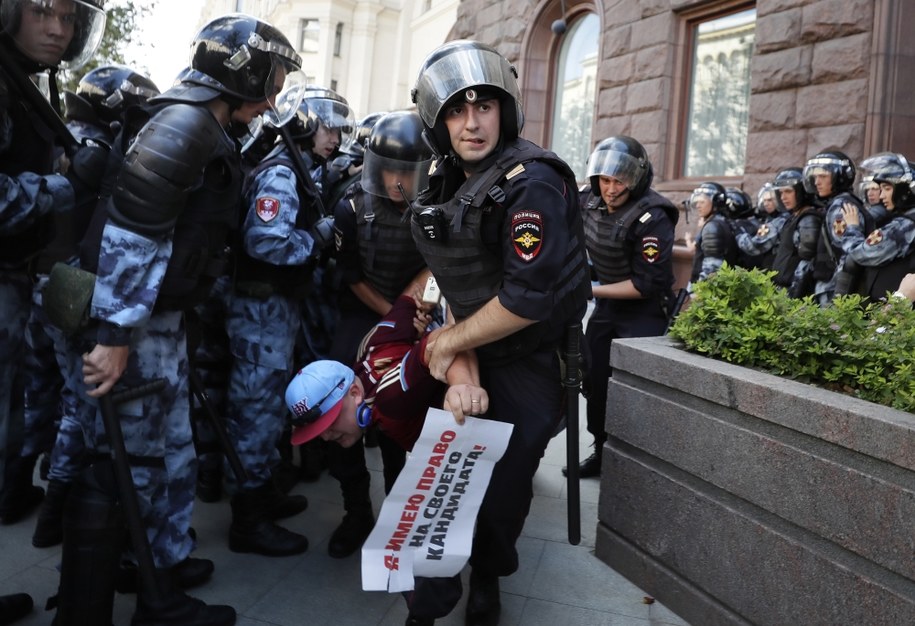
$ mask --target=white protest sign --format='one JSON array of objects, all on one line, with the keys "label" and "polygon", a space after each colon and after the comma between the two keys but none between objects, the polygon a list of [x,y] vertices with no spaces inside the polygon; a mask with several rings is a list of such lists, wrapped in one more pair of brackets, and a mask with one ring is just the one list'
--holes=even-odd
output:
[{"label": "white protest sign", "polygon": [[384,590],[395,592],[413,590],[413,576],[448,577],[459,573],[469,559],[475,521],[494,466],[506,450],[513,426],[507,423],[468,417],[463,426],[456,424],[450,412],[429,408],[421,434],[391,491],[383,503],[377,523],[362,549],[362,590]]}]

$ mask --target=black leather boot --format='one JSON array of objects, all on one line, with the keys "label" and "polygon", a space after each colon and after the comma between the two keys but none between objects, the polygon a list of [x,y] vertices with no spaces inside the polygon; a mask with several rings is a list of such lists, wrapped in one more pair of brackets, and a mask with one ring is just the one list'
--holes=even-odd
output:
[{"label": "black leather boot", "polygon": [[[595,443],[594,447],[594,451],[579,464],[579,478],[587,478],[600,477],[601,473],[602,457],[602,451],[603,443],[599,444]],[[567,476],[567,468],[563,467],[562,472],[563,476]]]},{"label": "black leather boot", "polygon": [[309,546],[307,538],[277,525],[268,517],[264,504],[269,497],[270,485],[265,485],[254,489],[241,490],[234,495],[231,502],[232,514],[232,521],[230,526],[229,547],[233,552],[256,553],[268,556],[287,556],[305,552]]},{"label": "black leather boot", "polygon": [[328,554],[334,558],[346,558],[358,550],[372,531],[375,522],[369,492],[370,478],[368,474],[355,480],[350,478],[340,483],[343,493],[345,514],[341,523],[333,532],[328,544]]},{"label": "black leather boot", "polygon": [[0,596],[0,624],[10,624],[19,619],[29,614],[33,608],[33,600],[27,593],[15,593],[13,594]]},{"label": "black leather boot", "polygon": [[279,486],[275,479],[267,482],[264,498],[264,504],[265,510],[269,519],[274,520],[291,517],[306,510],[308,506],[308,499],[303,495],[287,495]]},{"label": "black leather boot", "polygon": [[233,607],[225,605],[208,605],[202,601],[185,594],[174,586],[171,569],[156,569],[155,574],[157,589],[153,591],[141,587],[138,591],[136,609],[130,626],[233,626],[236,621],[236,612]]},{"label": "black leather boot", "polygon": [[14,524],[28,516],[41,502],[44,496],[44,489],[32,484],[32,478],[38,456],[34,455],[25,457],[16,455],[7,459],[3,492],[0,495],[0,522],[4,525]]},{"label": "black leather boot", "polygon": [[39,512],[35,530],[32,539],[33,546],[41,548],[54,546],[60,544],[63,539],[63,522],[64,506],[72,483],[55,480],[49,481],[46,493]]},{"label": "black leather boot", "polygon": [[479,574],[472,569],[470,579],[470,588],[465,616],[465,625],[470,626],[494,626],[498,625],[501,609],[499,581],[499,576]]}]

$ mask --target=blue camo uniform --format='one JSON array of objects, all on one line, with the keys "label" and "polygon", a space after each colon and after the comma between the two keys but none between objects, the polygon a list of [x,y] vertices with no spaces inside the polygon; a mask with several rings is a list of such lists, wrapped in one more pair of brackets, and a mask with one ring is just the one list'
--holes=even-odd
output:
[{"label": "blue camo uniform", "polygon": [[50,224],[54,212],[68,212],[74,207],[74,191],[65,177],[52,173],[54,145],[46,138],[54,135],[28,109],[22,97],[0,78],[0,489],[3,485],[7,453],[18,455],[21,444],[22,420],[22,382],[20,368],[24,350],[24,336],[31,300],[32,283],[28,271],[28,264],[50,240]]},{"label": "blue camo uniform", "polygon": [[[92,246],[84,246],[83,265],[97,274],[90,312],[98,327],[89,330],[88,342],[108,346],[130,346],[127,367],[118,384],[129,388],[160,377],[166,380],[165,390],[118,407],[141,510],[157,568],[171,567],[187,557],[195,545],[188,533],[193,509],[197,462],[189,420],[188,359],[183,311],[196,305],[206,294],[219,272],[218,257],[229,224],[234,223],[240,192],[240,168],[237,144],[204,107],[184,103],[180,84],[149,102],[150,119],[129,148],[118,176],[120,181],[127,171],[137,178],[150,175],[141,171],[133,173],[141,159],[131,160],[131,154],[162,153],[159,135],[167,137],[169,132],[200,133],[192,162],[186,163],[179,175],[198,182],[174,187],[192,191],[172,193],[166,180],[161,193],[177,206],[178,220],[163,228],[152,211],[138,215],[135,208],[130,220],[123,219],[122,207],[137,202],[119,183],[113,196],[99,207],[109,213],[100,234],[91,228],[86,240],[97,241],[97,257],[91,253]],[[86,413],[87,445],[97,450],[107,448],[104,425],[95,400],[85,397],[80,409]],[[202,247],[208,255],[194,264],[200,273],[189,271],[188,254],[199,254]],[[81,377],[81,352],[71,354],[73,376]],[[203,245],[191,235],[204,226],[209,238]],[[178,140],[170,144],[182,160],[187,155]],[[215,176],[217,170],[220,184],[200,185],[204,179]]]},{"label": "blue camo uniform", "polygon": [[257,172],[244,198],[247,211],[242,230],[242,247],[245,258],[239,260],[240,265],[257,265],[259,272],[237,280],[227,311],[227,329],[233,360],[228,391],[228,432],[248,473],[247,489],[264,485],[270,478],[272,469],[279,461],[277,445],[286,417],[283,395],[293,368],[293,350],[301,322],[297,291],[307,285],[317,248],[301,217],[309,207],[300,208],[295,174],[289,165],[276,164]]},{"label": "blue camo uniform", "polygon": [[741,251],[750,256],[757,257],[764,257],[771,254],[778,245],[780,234],[788,221],[790,215],[782,211],[762,221],[754,233],[739,232],[736,236],[736,242]]},{"label": "blue camo uniform", "polygon": [[895,291],[903,276],[913,270],[912,263],[913,242],[915,242],[915,208],[911,208],[902,213],[890,212],[890,218],[886,223],[866,234],[860,225],[848,225],[840,241],[848,259],[864,269],[864,283],[861,287],[862,292],[874,299],[884,298],[887,291]]}]

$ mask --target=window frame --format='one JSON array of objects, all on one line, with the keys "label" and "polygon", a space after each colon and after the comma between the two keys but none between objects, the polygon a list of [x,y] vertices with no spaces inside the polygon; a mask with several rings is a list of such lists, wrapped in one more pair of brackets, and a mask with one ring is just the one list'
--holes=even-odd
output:
[{"label": "window frame", "polygon": [[[302,53],[313,54],[317,54],[320,50],[320,46],[319,42],[320,36],[320,20],[317,18],[300,18],[298,32],[298,51]],[[311,41],[311,39],[306,39],[306,35],[310,30],[314,30],[314,50],[306,49],[306,41]],[[309,29],[308,25],[313,23],[317,26],[313,29]]]}]

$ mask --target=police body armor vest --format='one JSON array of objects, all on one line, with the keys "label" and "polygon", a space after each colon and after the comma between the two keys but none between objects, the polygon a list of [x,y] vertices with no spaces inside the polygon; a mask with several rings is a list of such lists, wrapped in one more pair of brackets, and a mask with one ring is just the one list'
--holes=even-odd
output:
[{"label": "police body armor vest", "polygon": [[[590,294],[590,285],[583,246],[583,234],[577,207],[577,192],[574,176],[567,164],[557,156],[520,137],[506,146],[492,167],[469,177],[445,204],[435,204],[426,201],[438,196],[434,187],[442,184],[442,167],[444,162],[440,162],[430,178],[430,186],[414,204],[411,225],[414,241],[437,281],[440,289],[457,320],[468,317],[497,295],[503,279],[502,242],[502,225],[505,215],[504,200],[517,175],[523,173],[523,164],[536,160],[549,164],[564,178],[575,215],[571,217],[566,258],[554,298],[551,320],[533,324],[503,339],[478,349],[478,354],[487,358],[516,358],[535,351],[544,341],[558,341],[563,329],[556,327],[565,324],[581,310]],[[448,226],[448,242],[426,239],[416,215],[430,209],[440,209]]]},{"label": "police body armor vest", "polygon": [[779,235],[779,242],[776,248],[774,258],[770,268],[778,273],[773,279],[774,283],[783,287],[789,287],[793,280],[795,271],[801,260],[796,248],[793,238],[802,217],[810,215],[821,221],[822,217],[814,207],[806,207],[790,218]]},{"label": "police body armor vest", "polygon": [[[231,252],[227,245],[230,231],[237,227],[241,193],[240,158],[237,143],[220,128],[219,132],[224,138],[214,149],[197,183],[187,196],[184,207],[177,219],[173,231],[172,252],[155,305],[155,310],[189,310],[204,300],[216,279],[228,273],[231,265]],[[100,202],[80,248],[81,267],[96,273],[102,233],[112,199],[109,195]],[[185,102],[164,98],[143,109],[148,120],[152,120],[158,112],[170,106],[187,106]],[[132,137],[122,136],[115,146],[125,154]],[[103,183],[103,194],[112,182],[110,178]],[[210,116],[213,125],[218,125],[216,119]]]},{"label": "police body armor vest", "polygon": [[678,219],[677,209],[668,201],[649,188],[638,200],[630,202],[619,210],[612,212],[608,211],[599,194],[591,192],[583,213],[584,229],[587,249],[595,273],[601,284],[610,284],[628,280],[632,275],[631,259],[633,251],[633,243],[629,236],[633,224],[644,216],[650,208],[662,208],[675,225]]},{"label": "police body armor vest", "polygon": [[[15,177],[25,172],[47,175],[53,172],[53,153],[55,138],[53,131],[42,121],[39,114],[32,110],[24,96],[20,94],[11,80],[7,80],[4,73],[0,72],[0,96],[7,100],[7,111],[11,125],[12,135],[8,149],[0,153],[0,172]],[[54,211],[35,220],[28,228],[13,234],[0,234],[0,267],[7,268],[24,267],[27,262],[38,254],[53,238],[55,228]]]},{"label": "police body armor vest", "polygon": [[[236,290],[243,295],[259,297],[276,293],[292,298],[304,296],[312,285],[312,276],[316,262],[314,258],[301,265],[275,265],[252,257],[245,252],[242,242],[242,227],[247,213],[243,210],[237,231],[235,285]],[[286,166],[295,173],[297,194],[300,200],[295,222],[295,229],[306,230],[323,215],[323,207],[316,188],[310,176],[303,176],[298,173],[295,165],[288,155],[264,158],[246,177],[242,197],[247,197],[248,189],[258,175],[265,170],[278,165]],[[316,205],[301,201],[310,198]]]},{"label": "police body armor vest", "polygon": [[[874,301],[885,297],[887,292],[893,292],[897,290],[902,279],[908,273],[915,272],[915,249],[910,248],[908,253],[881,266],[864,268],[861,284],[858,292],[869,297]],[[909,228],[915,228],[915,208],[910,208],[904,213],[892,217],[889,221],[896,220],[904,220],[909,222]]]},{"label": "police body armor vest", "polygon": [[389,302],[394,302],[413,278],[426,264],[414,241],[409,223],[390,201],[365,192],[357,182],[347,194],[347,198],[355,213],[361,269],[366,281],[373,287]]},{"label": "police body armor vest", "polygon": [[[716,213],[703,227],[699,237],[712,236],[724,237],[722,258],[729,266],[734,267],[738,256],[736,251],[737,247],[735,237],[731,226],[723,215]],[[696,246],[693,261],[691,281],[695,282],[699,280],[704,256],[700,240]]]}]

